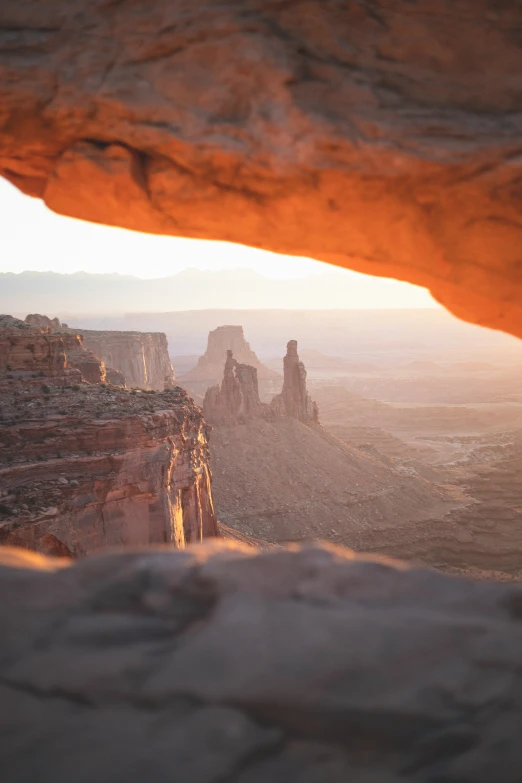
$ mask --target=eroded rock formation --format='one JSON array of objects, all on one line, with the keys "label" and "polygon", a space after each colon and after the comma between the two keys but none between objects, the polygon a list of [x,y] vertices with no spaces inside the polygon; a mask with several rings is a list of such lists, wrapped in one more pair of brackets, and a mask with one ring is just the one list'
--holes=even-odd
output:
[{"label": "eroded rock formation", "polygon": [[[95,383],[107,381],[116,385],[160,390],[175,388],[175,376],[169,356],[167,339],[165,333],[84,330],[76,328],[70,328],[65,324],[61,324],[58,318],[50,319],[47,315],[33,314],[26,317],[26,323],[46,327],[62,336],[66,347],[69,364],[83,370],[85,380]],[[101,366],[96,369],[96,363]]]},{"label": "eroded rock formation", "polygon": [[103,360],[107,366],[116,369],[124,378],[127,386],[147,389],[162,390],[175,387],[175,376],[169,356],[167,339],[164,333],[157,333],[81,330],[76,330],[83,336],[84,346],[89,349]]},{"label": "eroded rock formation", "polygon": [[18,376],[25,377],[45,377],[52,378],[57,382],[65,383],[68,378],[73,382],[81,377],[79,371],[68,368],[65,353],[63,340],[59,335],[52,333],[48,326],[30,326],[22,321],[7,315],[0,315],[0,377],[14,373]]},{"label": "eroded rock formation", "polygon": [[270,404],[261,403],[259,394],[257,367],[236,362],[232,350],[228,350],[221,384],[207,388],[203,404],[203,409],[206,420],[213,425],[231,425],[257,419],[274,420],[278,418],[294,418],[304,422],[318,422],[318,408],[307,393],[306,380],[306,370],[297,353],[297,341],[290,341],[287,346],[287,354],[284,359],[284,379],[282,392],[274,397]]},{"label": "eroded rock formation", "polygon": [[3,665],[0,692],[0,766],[6,781],[32,781],[44,772],[56,783],[111,781],[142,783],[145,769],[155,783],[304,783],[428,783],[516,783],[522,767],[520,720],[522,709],[520,661],[522,657],[521,592],[519,585],[477,584],[428,571],[410,570],[391,561],[358,558],[338,547],[312,546],[263,552],[215,542],[180,551],[130,551],[94,556],[73,564],[4,548],[0,570],[0,657]]},{"label": "eroded rock formation", "polygon": [[269,414],[269,407],[260,402],[256,367],[240,363],[236,361],[231,350],[228,349],[223,378],[221,385],[210,387],[206,392],[203,405],[203,411],[206,421],[210,424],[232,424],[241,423],[250,419],[263,417]]},{"label": "eroded rock formation", "polygon": [[58,318],[51,319],[47,316],[39,314],[28,314],[25,319],[25,323],[36,328],[41,328],[60,337],[63,343],[63,348],[65,355],[67,366],[79,370],[82,378],[89,383],[103,383],[107,381],[105,364],[100,358],[84,346],[82,336],[73,330],[68,330],[67,325],[61,324]]},{"label": "eroded rock formation", "polygon": [[215,383],[220,381],[223,375],[223,366],[230,351],[237,363],[254,367],[260,380],[276,380],[280,377],[275,371],[271,370],[261,363],[245,338],[242,326],[226,325],[209,332],[206,352],[199,358],[195,367],[179,379],[184,382],[190,381]]},{"label": "eroded rock formation", "polygon": [[82,378],[90,384],[105,383],[107,380],[106,368],[104,362],[90,350],[85,347],[82,336],[71,331],[64,330],[60,330],[59,334],[62,338],[68,365],[77,369],[81,372]]},{"label": "eroded rock formation", "polygon": [[43,199],[56,212],[143,231],[233,241],[290,254],[305,255],[374,274],[388,275],[429,287],[436,298],[462,317],[522,335],[521,221],[520,86],[522,55],[518,34],[522,18],[520,3],[488,0],[443,0],[368,0],[344,4],[333,0],[225,3],[221,0],[128,3],[82,0],[36,2],[3,3],[0,12],[0,172],[25,192]]},{"label": "eroded rock formation", "polygon": [[301,421],[310,421],[317,422],[319,414],[317,405],[308,394],[306,383],[306,370],[304,364],[299,359],[297,348],[297,341],[292,340],[287,343],[287,352],[284,358],[284,377],[282,393],[273,399],[270,406],[277,416],[285,416],[297,419]]},{"label": "eroded rock formation", "polygon": [[38,551],[84,555],[113,544],[143,544],[168,542],[178,547],[218,533],[211,494],[206,427],[201,412],[179,387],[159,393],[138,393],[97,383],[83,384],[79,370],[68,367],[65,341],[58,333],[4,316],[0,320],[0,542],[22,545]]},{"label": "eroded rock formation", "polygon": [[124,375],[119,371],[112,368],[106,368],[106,378],[107,382],[113,385],[125,387],[126,385],[126,380]]},{"label": "eroded rock formation", "polygon": [[60,321],[57,317],[52,318],[52,319],[45,315],[37,314],[28,314],[25,319],[25,323],[31,326],[48,327],[52,330],[55,329],[59,329],[63,326]]}]

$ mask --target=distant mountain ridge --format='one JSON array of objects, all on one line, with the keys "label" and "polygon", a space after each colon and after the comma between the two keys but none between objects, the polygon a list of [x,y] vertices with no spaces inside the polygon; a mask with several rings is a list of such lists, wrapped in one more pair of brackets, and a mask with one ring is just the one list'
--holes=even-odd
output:
[{"label": "distant mountain ridge", "polygon": [[[169,277],[148,279],[116,274],[91,274],[84,272],[69,274],[46,272],[0,273],[0,311],[5,312],[25,313],[29,312],[101,314],[106,313],[179,311],[220,308],[229,309],[278,309],[310,309],[361,308],[370,297],[375,306],[395,307],[389,288],[389,281],[355,275],[349,272],[325,266],[324,273],[300,278],[271,279],[249,269],[241,269],[212,271],[189,268]],[[423,289],[412,289],[413,302],[418,300],[418,307],[430,306],[429,296]]]}]

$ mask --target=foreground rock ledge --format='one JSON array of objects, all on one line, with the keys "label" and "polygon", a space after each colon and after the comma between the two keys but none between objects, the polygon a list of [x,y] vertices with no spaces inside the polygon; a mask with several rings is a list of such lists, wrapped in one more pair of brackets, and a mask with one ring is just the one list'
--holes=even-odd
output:
[{"label": "foreground rock ledge", "polygon": [[261,0],[129,0],[122,2],[103,0],[3,2],[0,12],[0,174],[59,213],[148,232],[234,241],[283,253],[304,255],[378,275],[388,275],[429,287],[436,298],[460,317],[522,335],[522,220],[521,3],[492,0],[288,0],[284,3]]},{"label": "foreground rock ledge", "polygon": [[312,546],[265,552],[215,542],[175,552],[167,549],[111,552],[71,564],[15,549],[2,549],[0,623],[0,767],[3,779],[19,783],[48,779],[56,783],[139,783],[143,781],[197,783],[388,783],[432,781],[439,783],[518,783],[522,766],[522,675],[522,590],[517,586],[469,582],[388,562],[357,558],[349,551],[328,546]]}]

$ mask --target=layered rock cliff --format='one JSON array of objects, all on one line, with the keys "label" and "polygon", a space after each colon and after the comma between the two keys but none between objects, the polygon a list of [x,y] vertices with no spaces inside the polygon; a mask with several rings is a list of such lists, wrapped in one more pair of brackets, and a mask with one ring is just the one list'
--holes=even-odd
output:
[{"label": "layered rock cliff", "polygon": [[80,371],[83,379],[87,382],[93,384],[107,382],[107,374],[105,364],[101,359],[85,346],[82,335],[78,334],[63,329],[58,332],[62,338],[68,366],[74,367]]},{"label": "layered rock cliff", "polygon": [[169,356],[167,339],[164,333],[152,333],[86,330],[82,329],[77,331],[83,336],[84,346],[102,359],[107,366],[113,368],[123,375],[127,386],[161,391],[174,385],[175,377]]},{"label": "layered rock cliff", "polygon": [[271,370],[261,363],[245,338],[242,326],[232,326],[226,325],[209,332],[206,351],[198,360],[196,366],[181,377],[180,381],[185,382],[190,381],[214,383],[219,382],[223,375],[223,368],[229,351],[231,351],[237,363],[251,366],[256,369],[258,380],[277,380],[280,376],[275,371]]},{"label": "layered rock cliff", "polygon": [[39,314],[28,314],[25,319],[25,323],[33,327],[41,328],[60,337],[63,344],[67,365],[78,370],[81,374],[82,378],[89,383],[103,383],[107,381],[107,369],[103,361],[91,351],[85,347],[82,336],[73,330],[69,330],[66,324],[61,324],[57,317],[52,319],[45,315]]},{"label": "layered rock cliff", "polygon": [[168,542],[177,547],[218,533],[213,507],[208,462],[207,430],[201,412],[179,387],[162,392],[138,392],[97,384],[83,384],[79,370],[68,368],[63,338],[46,327],[30,327],[22,322],[4,318],[0,325],[0,377],[0,541],[39,550],[84,555],[113,544],[143,544]]},{"label": "layered rock cliff", "polygon": [[4,377],[14,372],[13,377],[20,378],[39,377],[52,377],[57,382],[65,383],[68,378],[80,380],[81,376],[79,372],[68,367],[62,338],[57,334],[52,333],[48,326],[31,326],[8,315],[0,315],[0,376]]},{"label": "layered rock cliff", "polygon": [[[164,333],[83,330],[78,328],[70,328],[65,324],[61,324],[58,318],[50,319],[47,315],[31,314],[25,318],[25,323],[45,327],[63,336],[69,363],[82,369],[85,380],[95,383],[107,381],[116,385],[161,390],[175,387],[175,376],[169,356],[167,339]],[[100,365],[98,371],[95,366],[96,362]]]}]

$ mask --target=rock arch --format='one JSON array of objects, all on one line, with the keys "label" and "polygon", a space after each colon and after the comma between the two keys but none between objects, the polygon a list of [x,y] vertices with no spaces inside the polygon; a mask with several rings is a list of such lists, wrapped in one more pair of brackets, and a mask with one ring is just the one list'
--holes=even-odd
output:
[{"label": "rock arch", "polygon": [[387,275],[428,287],[439,301],[460,317],[522,336],[522,147],[520,5],[508,0],[294,0],[280,1],[168,0],[49,0],[4,3],[0,11],[0,174],[60,213],[143,231],[234,241],[288,254],[303,255],[377,275]]}]

